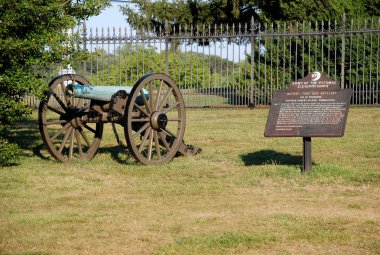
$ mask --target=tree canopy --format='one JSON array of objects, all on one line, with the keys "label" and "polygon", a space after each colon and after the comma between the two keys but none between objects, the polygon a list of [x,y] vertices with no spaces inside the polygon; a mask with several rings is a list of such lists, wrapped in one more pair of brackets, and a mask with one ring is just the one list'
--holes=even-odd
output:
[{"label": "tree canopy", "polygon": [[294,21],[317,20],[341,19],[343,12],[345,12],[348,18],[354,18],[374,16],[380,15],[380,0],[283,0],[277,1],[255,0],[258,9],[262,11],[261,17],[268,21]]},{"label": "tree canopy", "polygon": [[135,29],[152,26],[156,27],[163,26],[166,21],[171,25],[180,25],[215,24],[250,23],[251,17],[268,22],[279,21],[290,21],[317,20],[340,19],[344,11],[348,18],[353,17],[377,16],[380,15],[380,0],[280,0],[276,1],[270,0],[210,0],[206,1],[198,0],[160,0],[156,1],[150,0],[130,0],[128,5],[121,8],[122,13],[126,15],[128,23]]},{"label": "tree canopy", "polygon": [[173,0],[175,1],[163,0],[156,1],[148,0],[131,0],[129,5],[122,7],[121,8],[122,13],[127,16],[128,23],[135,29],[152,26],[156,28],[163,27],[167,21],[170,26],[180,25],[195,26],[198,24],[231,24],[239,22],[245,23],[249,23],[252,16],[259,18],[256,7],[251,2],[244,0],[212,0],[208,1],[190,0]]},{"label": "tree canopy", "polygon": [[0,88],[1,92],[0,99],[0,149],[3,150],[6,146],[6,135],[5,128],[20,119],[28,115],[32,110],[21,100],[26,93],[40,94],[46,84],[46,78],[41,70],[55,62],[67,61],[80,55],[80,48],[75,44],[75,40],[67,40],[69,29],[73,28],[83,20],[93,15],[99,14],[102,9],[109,5],[109,0],[78,0],[74,1],[60,0],[22,0],[18,1],[0,0]]}]

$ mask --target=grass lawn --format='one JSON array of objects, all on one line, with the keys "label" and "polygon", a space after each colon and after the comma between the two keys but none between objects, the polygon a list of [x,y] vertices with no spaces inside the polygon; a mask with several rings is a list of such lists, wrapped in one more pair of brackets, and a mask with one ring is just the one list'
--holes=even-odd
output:
[{"label": "grass lawn", "polygon": [[117,147],[110,125],[106,125],[100,150],[93,160],[66,164],[55,162],[44,149],[38,132],[36,115],[30,120],[18,124],[15,138],[22,146],[25,154],[19,165],[0,169],[0,253],[5,254],[380,254],[380,108],[351,108],[348,117],[345,136],[341,138],[313,138],[313,172],[309,175],[300,175],[302,153],[302,138],[263,138],[268,109],[215,110],[187,110],[187,123],[185,141],[203,148],[202,153],[194,157],[180,157],[165,166],[145,166],[137,164],[127,153]]}]

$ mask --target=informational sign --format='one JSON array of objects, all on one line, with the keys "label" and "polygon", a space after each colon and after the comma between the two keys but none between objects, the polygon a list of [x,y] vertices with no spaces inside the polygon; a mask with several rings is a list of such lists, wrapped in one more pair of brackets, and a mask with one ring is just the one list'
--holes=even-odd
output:
[{"label": "informational sign", "polygon": [[286,91],[276,91],[273,96],[270,110],[264,134],[267,137],[342,137],[344,133],[347,116],[352,89],[339,89],[339,81],[329,79],[319,72],[312,72],[302,79],[292,82]]},{"label": "informational sign", "polygon": [[302,173],[310,172],[312,168],[312,154],[311,137],[342,137],[344,133],[347,117],[352,89],[339,89],[339,81],[335,81],[328,78],[320,72],[312,72],[302,79],[292,82],[286,91],[276,91],[273,96],[271,107],[268,117],[264,135],[267,137],[303,137],[303,146]]}]

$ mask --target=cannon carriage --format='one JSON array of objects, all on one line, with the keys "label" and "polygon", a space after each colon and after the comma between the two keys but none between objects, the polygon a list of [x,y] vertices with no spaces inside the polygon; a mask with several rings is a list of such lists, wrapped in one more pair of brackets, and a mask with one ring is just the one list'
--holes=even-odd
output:
[{"label": "cannon carriage", "polygon": [[172,79],[163,74],[154,73],[143,76],[133,87],[111,86],[93,86],[84,77],[74,74],[67,74],[59,76],[51,81],[45,99],[41,101],[39,108],[39,129],[45,145],[52,156],[59,161],[70,162],[75,159],[92,159],[96,153],[102,138],[104,123],[111,123],[117,140],[120,144],[115,124],[123,126],[126,143],[129,151],[136,160],[144,164],[161,164],[169,161],[178,154],[189,155],[196,154],[199,149],[187,144],[183,141],[186,121],[184,102],[180,91]]}]

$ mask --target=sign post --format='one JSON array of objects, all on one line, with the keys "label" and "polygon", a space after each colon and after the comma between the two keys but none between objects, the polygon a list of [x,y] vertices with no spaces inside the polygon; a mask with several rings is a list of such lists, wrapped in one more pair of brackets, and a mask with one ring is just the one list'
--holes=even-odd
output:
[{"label": "sign post", "polygon": [[305,77],[291,83],[286,91],[275,91],[267,121],[264,135],[267,137],[303,137],[303,162],[302,173],[310,172],[312,167],[311,142],[311,137],[343,137],[352,90],[339,88],[339,81],[335,81],[328,78],[323,74],[319,72],[312,72]]},{"label": "sign post", "polygon": [[307,173],[311,171],[312,169],[312,150],[311,137],[303,137],[303,153],[302,168],[301,172],[303,173]]}]

